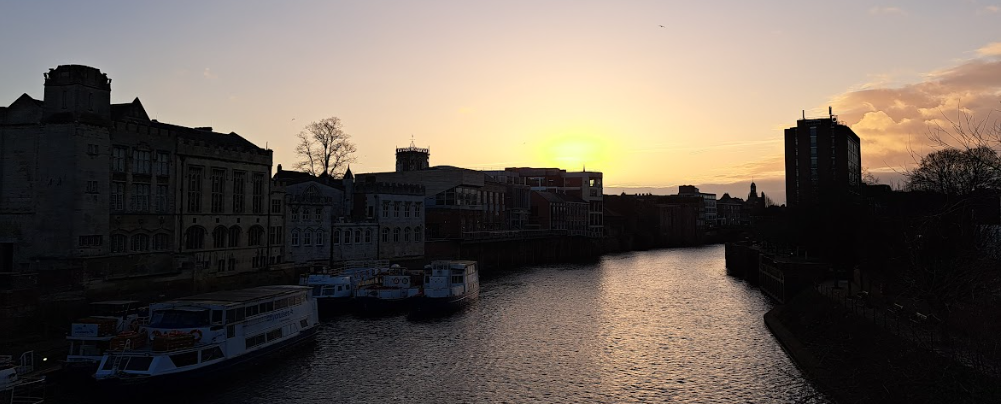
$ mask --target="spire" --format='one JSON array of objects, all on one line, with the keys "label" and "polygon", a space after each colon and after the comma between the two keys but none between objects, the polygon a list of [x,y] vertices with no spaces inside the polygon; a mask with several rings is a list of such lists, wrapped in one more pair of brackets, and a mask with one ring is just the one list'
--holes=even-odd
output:
[{"label": "spire", "polygon": [[353,179],[353,175],[350,168],[350,165],[348,165],[347,169],[343,177],[345,179]]}]

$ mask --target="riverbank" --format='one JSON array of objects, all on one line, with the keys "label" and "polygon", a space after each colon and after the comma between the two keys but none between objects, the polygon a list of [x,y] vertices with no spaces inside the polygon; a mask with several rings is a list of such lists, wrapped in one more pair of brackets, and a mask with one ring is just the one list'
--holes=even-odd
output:
[{"label": "riverbank", "polygon": [[765,323],[797,364],[828,396],[842,404],[872,402],[940,403],[968,403],[1001,402],[1001,388],[998,381],[981,375],[953,361],[918,347],[915,343],[898,337],[862,319],[812,289],[807,289],[784,305],[776,307],[764,315]]}]

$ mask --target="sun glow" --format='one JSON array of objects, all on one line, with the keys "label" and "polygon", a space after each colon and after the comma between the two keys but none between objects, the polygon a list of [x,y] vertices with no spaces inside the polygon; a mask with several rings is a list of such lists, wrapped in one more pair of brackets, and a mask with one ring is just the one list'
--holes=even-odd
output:
[{"label": "sun glow", "polygon": [[542,162],[547,166],[561,168],[572,171],[580,170],[588,165],[596,171],[608,165],[610,157],[615,154],[612,150],[613,144],[607,139],[600,136],[587,134],[572,133],[558,135],[543,139],[537,150],[537,160]]}]

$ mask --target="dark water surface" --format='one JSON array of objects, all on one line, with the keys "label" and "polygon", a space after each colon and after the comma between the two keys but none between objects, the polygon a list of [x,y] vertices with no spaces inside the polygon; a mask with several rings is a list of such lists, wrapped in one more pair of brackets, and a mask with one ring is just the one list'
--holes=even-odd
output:
[{"label": "dark water surface", "polygon": [[[532,267],[484,281],[479,300],[462,312],[441,319],[416,321],[403,316],[363,320],[346,314],[324,322],[315,343],[220,383],[188,393],[179,385],[180,396],[166,401],[189,403],[369,403],[402,402],[480,403],[591,402],[615,403],[648,402],[702,403],[732,402],[763,403],[827,402],[801,374],[763,324],[762,316],[772,305],[761,293],[725,275],[723,246],[650,251],[606,256],[595,264]],[[66,396],[49,397],[62,403]]]}]

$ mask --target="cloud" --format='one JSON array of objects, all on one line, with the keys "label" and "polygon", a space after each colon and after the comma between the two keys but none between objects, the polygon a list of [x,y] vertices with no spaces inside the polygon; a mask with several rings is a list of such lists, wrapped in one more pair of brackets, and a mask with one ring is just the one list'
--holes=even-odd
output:
[{"label": "cloud", "polygon": [[883,7],[877,6],[870,9],[869,12],[870,15],[904,15],[906,14],[904,10],[898,7],[885,6]]},{"label": "cloud", "polygon": [[977,54],[982,57],[1001,56],[1001,42],[996,42],[989,44],[982,47],[977,50]]},{"label": "cloud", "polygon": [[214,73],[209,69],[211,68],[206,67],[203,72],[202,76],[208,79],[214,79],[218,78],[218,75]]},{"label": "cloud", "polygon": [[[978,120],[987,119],[991,124],[1001,117],[998,109],[1001,105],[1001,60],[980,57],[962,62],[954,66],[924,74],[915,82],[897,87],[875,86],[852,90],[836,96],[830,102],[840,120],[852,127],[862,140],[862,153],[863,165],[875,169],[886,167],[899,169],[910,165],[930,150],[933,144],[929,136],[939,128],[950,129],[958,114],[968,113]],[[984,57],[1001,51],[1001,42],[984,46],[977,53]]]},{"label": "cloud", "polygon": [[1001,11],[1001,7],[1000,7],[996,5],[990,5],[978,10],[977,14],[992,14],[997,13]]}]

